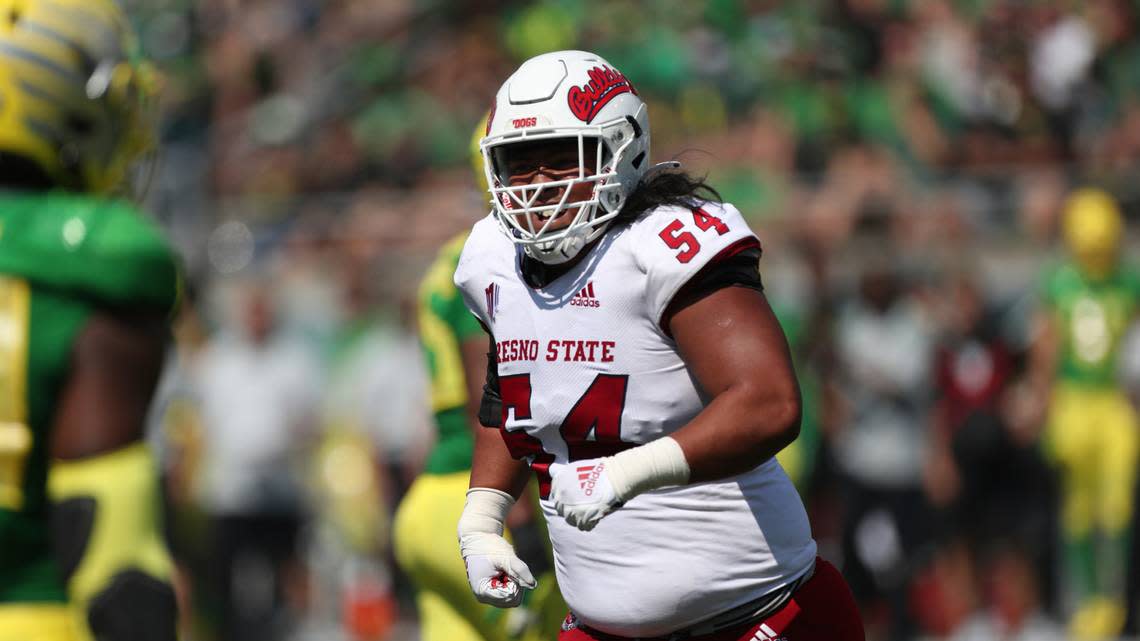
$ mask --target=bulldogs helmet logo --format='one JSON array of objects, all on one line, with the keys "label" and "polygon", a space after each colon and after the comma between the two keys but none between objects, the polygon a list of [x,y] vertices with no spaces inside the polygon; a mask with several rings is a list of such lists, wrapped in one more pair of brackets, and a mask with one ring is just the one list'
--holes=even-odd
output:
[{"label": "bulldogs helmet logo", "polygon": [[567,95],[569,107],[574,116],[586,123],[590,123],[602,108],[617,96],[626,93],[638,94],[626,77],[614,69],[607,66],[597,66],[586,72],[590,79],[587,83],[581,86],[571,86]]}]

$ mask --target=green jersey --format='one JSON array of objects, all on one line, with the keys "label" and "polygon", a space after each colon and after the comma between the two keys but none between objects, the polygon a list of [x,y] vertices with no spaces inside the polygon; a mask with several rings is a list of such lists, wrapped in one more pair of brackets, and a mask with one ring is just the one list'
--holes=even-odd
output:
[{"label": "green jersey", "polygon": [[436,445],[426,460],[425,473],[443,474],[471,469],[473,443],[466,407],[468,398],[466,377],[461,357],[460,344],[469,339],[484,336],[483,328],[467,309],[453,281],[453,276],[467,235],[463,234],[449,242],[440,252],[421,284],[419,292],[419,328],[431,378],[431,401],[438,432]]},{"label": "green jersey", "polygon": [[149,308],[169,312],[177,301],[178,273],[173,255],[156,227],[128,204],[69,194],[6,194],[0,194],[0,578],[0,602],[64,602],[64,587],[52,555],[48,519],[47,479],[49,460],[50,427],[61,388],[66,379],[74,340],[94,311],[104,307]]},{"label": "green jersey", "polygon": [[1116,387],[1117,352],[1130,322],[1140,309],[1140,274],[1128,269],[1120,268],[1112,277],[1099,281],[1087,279],[1073,264],[1065,263],[1048,272],[1043,289],[1044,302],[1057,319],[1061,336],[1061,345],[1057,375],[1059,380],[1089,386]]}]

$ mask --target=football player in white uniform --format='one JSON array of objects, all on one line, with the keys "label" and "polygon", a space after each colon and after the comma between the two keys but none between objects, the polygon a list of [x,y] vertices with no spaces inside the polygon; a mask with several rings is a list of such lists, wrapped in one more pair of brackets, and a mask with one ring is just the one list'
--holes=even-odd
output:
[{"label": "football player in white uniform", "polygon": [[536,582],[502,535],[504,517],[527,481],[527,465],[536,474],[552,541],[559,586],[571,610],[560,637],[563,641],[630,638],[653,639],[836,641],[863,640],[863,628],[848,588],[835,568],[817,556],[803,504],[774,455],[797,437],[800,417],[799,394],[785,339],[764,296],[758,270],[760,244],[735,207],[717,202],[716,192],[668,164],[651,166],[647,109],[628,79],[602,58],[579,50],[540,55],[524,63],[501,87],[481,146],[494,212],[473,227],[454,276],[468,307],[491,334],[494,367],[488,377],[486,405],[501,404],[498,412],[483,412],[484,423],[499,423],[477,434],[470,490],[457,529],[471,587],[480,601],[511,608]]}]

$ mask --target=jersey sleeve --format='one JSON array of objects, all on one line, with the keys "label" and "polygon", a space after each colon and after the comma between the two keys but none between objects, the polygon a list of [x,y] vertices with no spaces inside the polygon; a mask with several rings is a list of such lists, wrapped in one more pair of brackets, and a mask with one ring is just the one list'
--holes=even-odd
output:
[{"label": "jersey sleeve", "polygon": [[760,249],[760,243],[737,209],[729,204],[706,203],[702,206],[691,210],[680,208],[660,208],[637,222],[639,235],[635,249],[636,260],[639,268],[646,274],[649,312],[653,321],[659,325],[671,302],[682,287],[708,266],[746,251]]},{"label": "jersey sleeve", "polygon": [[493,221],[488,216],[474,226],[464,245],[456,265],[453,281],[461,296],[465,309],[484,327],[491,327],[489,310],[498,294],[497,284],[485,277],[487,267],[493,257],[492,252],[496,249],[494,241],[499,233]]},{"label": "jersey sleeve", "polygon": [[180,291],[180,273],[177,259],[156,225],[127,203],[54,195],[44,195],[5,202],[0,213],[0,271],[17,275],[41,286],[76,294],[108,305],[144,307],[172,311],[177,302]]}]

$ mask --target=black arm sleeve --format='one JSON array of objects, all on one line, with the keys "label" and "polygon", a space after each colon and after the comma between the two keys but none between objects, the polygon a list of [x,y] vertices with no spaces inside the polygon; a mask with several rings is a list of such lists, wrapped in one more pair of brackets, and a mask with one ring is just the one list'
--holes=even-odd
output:
[{"label": "black arm sleeve", "polygon": [[502,422],[502,404],[497,371],[497,362],[494,338],[492,335],[489,342],[488,362],[482,398],[480,404],[478,417],[480,422],[484,427],[493,428],[499,427]]},{"label": "black arm sleeve", "polygon": [[683,292],[697,300],[722,288],[730,286],[741,286],[760,291],[764,290],[759,270],[760,248],[747,250],[717,262],[700,271],[683,288]]},{"label": "black arm sleeve", "polygon": [[673,315],[678,311],[725,287],[736,286],[752,289],[763,293],[764,289],[759,270],[759,261],[762,249],[756,247],[717,261],[707,266],[696,274],[678,291],[662,316],[661,325],[666,334],[670,334],[669,323]]}]

